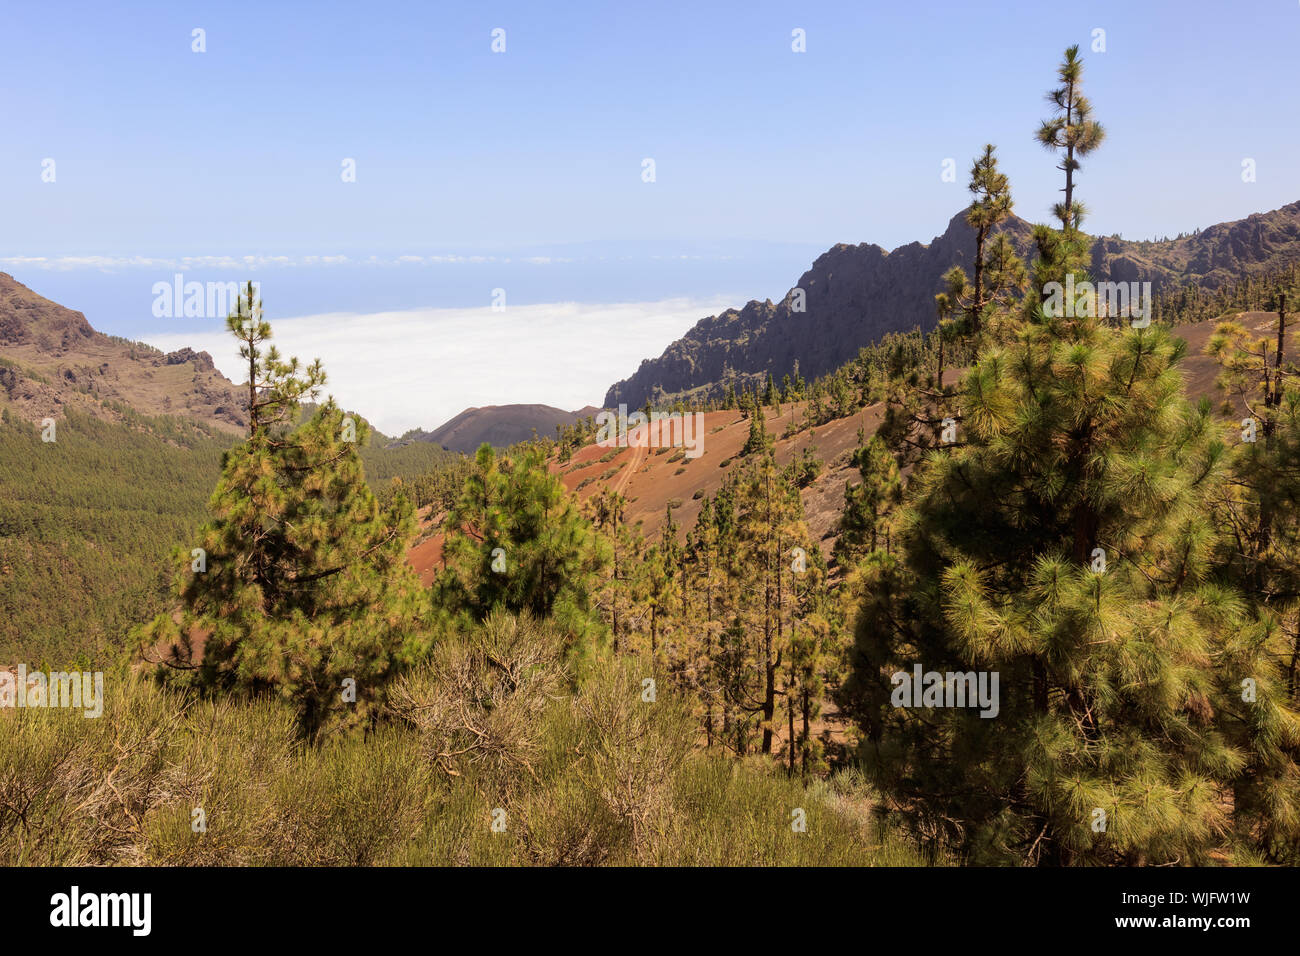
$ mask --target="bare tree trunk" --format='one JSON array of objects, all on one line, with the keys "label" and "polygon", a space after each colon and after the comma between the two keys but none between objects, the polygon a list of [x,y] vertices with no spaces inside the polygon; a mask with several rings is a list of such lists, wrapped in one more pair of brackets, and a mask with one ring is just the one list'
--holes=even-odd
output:
[{"label": "bare tree trunk", "polygon": [[794,732],[794,713],[796,704],[792,678],[794,668],[792,663],[786,685],[786,694],[788,721],[788,776],[793,777],[795,766],[795,750],[796,742]]},{"label": "bare tree trunk", "polygon": [[[1073,223],[1074,214],[1072,202],[1073,185],[1074,147],[1072,143],[1067,142],[1067,156],[1065,164],[1066,179],[1065,194],[1065,214],[1064,218],[1065,230],[1068,232]],[[1072,122],[1073,98],[1073,82],[1068,83],[1068,89],[1066,113],[1066,129],[1068,130]]]},{"label": "bare tree trunk", "polygon": [[780,589],[781,565],[780,540],[773,541],[775,520],[772,501],[771,479],[770,472],[765,482],[766,516],[768,527],[767,569],[765,579],[764,663],[765,667],[765,690],[762,710],[764,721],[762,752],[770,755],[772,751],[773,734],[773,723],[775,712],[775,678],[780,659],[773,661],[772,594],[772,570],[776,572],[776,615],[778,632],[781,624]]},{"label": "bare tree trunk", "polygon": [[811,704],[808,691],[805,687],[802,693],[802,737],[801,741],[802,759],[802,775],[806,778],[809,770],[808,763],[810,743],[810,716]]},{"label": "bare tree trunk", "polygon": [[714,724],[712,682],[713,668],[712,628],[713,616],[711,594],[711,564],[709,552],[706,546],[704,552],[706,605],[705,654],[705,681],[704,694],[706,706],[706,746],[711,747],[713,742]]}]

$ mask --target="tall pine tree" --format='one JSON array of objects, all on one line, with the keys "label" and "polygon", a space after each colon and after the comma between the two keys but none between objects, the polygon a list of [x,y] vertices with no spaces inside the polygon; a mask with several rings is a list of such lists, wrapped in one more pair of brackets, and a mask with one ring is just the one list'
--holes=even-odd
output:
[{"label": "tall pine tree", "polygon": [[202,687],[275,694],[295,704],[303,733],[311,737],[364,722],[396,667],[427,651],[424,595],[404,556],[414,532],[413,508],[402,492],[383,510],[365,482],[360,453],[370,434],[366,422],[347,416],[330,400],[317,408],[310,420],[295,429],[292,424],[302,398],[313,395],[326,379],[317,361],[305,369],[294,359],[285,362],[268,342],[272,333],[250,284],[227,323],[249,365],[249,439],[225,454],[222,475],[208,506],[213,516],[199,532],[195,548],[179,553],[179,614],[159,616],[144,632],[144,641],[173,646],[172,662],[193,668]]}]

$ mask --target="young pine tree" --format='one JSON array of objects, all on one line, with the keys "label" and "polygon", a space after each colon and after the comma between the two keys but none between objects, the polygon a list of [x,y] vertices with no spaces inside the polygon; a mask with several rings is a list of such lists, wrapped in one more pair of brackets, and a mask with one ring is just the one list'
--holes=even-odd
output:
[{"label": "young pine tree", "polygon": [[1037,139],[1045,148],[1059,152],[1062,162],[1057,168],[1065,173],[1064,201],[1054,207],[1053,213],[1061,223],[1061,232],[1069,234],[1079,228],[1084,210],[1074,199],[1074,174],[1081,166],[1079,159],[1087,156],[1100,146],[1105,137],[1105,129],[1093,117],[1091,105],[1082,92],[1083,63],[1076,44],[1066,50],[1058,72],[1060,85],[1047,93],[1047,99],[1055,108],[1054,115],[1042,122],[1036,134]]},{"label": "young pine tree", "polygon": [[[1286,356],[1294,353],[1295,343],[1288,338],[1285,290],[1280,289],[1274,303],[1277,308],[1276,329],[1262,338],[1236,321],[1221,322],[1206,348],[1223,366],[1220,383],[1229,397],[1233,477],[1216,503],[1215,514],[1224,536],[1220,561],[1225,573],[1246,598],[1249,622],[1226,648],[1238,679],[1252,681],[1227,715],[1229,736],[1248,756],[1250,761],[1233,785],[1234,825],[1242,842],[1256,846],[1265,860],[1282,863],[1300,863],[1300,793],[1294,780],[1300,752],[1297,712],[1300,708],[1300,466],[1300,374]],[[1250,416],[1238,422],[1242,410]]]},{"label": "young pine tree", "polygon": [[1000,302],[1009,286],[1014,286],[1017,276],[1014,266],[1014,250],[1003,232],[996,235],[1005,242],[994,244],[994,231],[1011,216],[1013,205],[1007,176],[998,169],[995,147],[989,143],[973,163],[968,188],[974,198],[967,212],[966,221],[975,230],[975,250],[971,261],[973,278],[968,278],[965,270],[955,265],[944,277],[947,290],[935,298],[941,320],[957,321],[961,336],[979,336],[989,306]]},{"label": "young pine tree", "polygon": [[[1161,329],[1111,329],[1087,317],[1076,322],[1027,327],[1016,344],[986,354],[968,377],[963,412],[965,442],[948,454],[935,455],[917,478],[902,520],[900,557],[871,561],[856,632],[851,697],[857,702],[865,737],[863,753],[881,787],[905,807],[919,834],[954,841],[972,860],[1040,863],[1190,863],[1207,861],[1230,829],[1228,792],[1248,756],[1231,742],[1230,725],[1242,708],[1234,692],[1243,676],[1230,653],[1240,622],[1240,601],[1214,579],[1213,503],[1224,479],[1225,451],[1205,406],[1194,411],[1180,398],[1182,344]],[[921,664],[924,671],[997,673],[1001,703],[994,718],[971,710],[898,706],[889,676]]]},{"label": "young pine tree", "polygon": [[834,551],[836,561],[843,569],[854,565],[869,553],[886,544],[888,516],[896,509],[902,498],[902,481],[895,458],[880,435],[874,435],[854,452],[853,463],[859,470],[861,482],[855,486],[846,485],[845,506]]},{"label": "young pine tree", "polygon": [[475,455],[475,468],[445,521],[444,567],[433,583],[435,609],[462,619],[482,620],[496,607],[554,622],[585,651],[597,637],[600,629],[599,615],[591,600],[599,575],[608,560],[607,548],[556,477],[550,474],[538,449],[527,449],[515,458],[500,457],[485,443]]},{"label": "young pine tree", "polygon": [[1080,167],[1079,157],[1087,156],[1099,147],[1105,138],[1105,129],[1093,117],[1091,105],[1082,92],[1083,63],[1076,44],[1067,49],[1058,71],[1059,86],[1048,92],[1047,99],[1055,108],[1055,114],[1041,123],[1035,138],[1043,147],[1058,152],[1062,160],[1058,168],[1065,173],[1064,200],[1053,207],[1053,214],[1061,224],[1060,230],[1039,224],[1033,231],[1038,254],[1034,264],[1034,285],[1024,299],[1025,315],[1032,321],[1040,321],[1043,290],[1051,282],[1064,283],[1068,275],[1086,278],[1083,273],[1090,261],[1090,242],[1080,229],[1087,209],[1075,199],[1075,173]]},{"label": "young pine tree", "polygon": [[766,430],[762,406],[756,403],[751,407],[749,432],[741,454],[747,456],[766,453],[773,446],[773,440]]},{"label": "young pine tree", "polygon": [[191,667],[202,687],[275,694],[295,704],[303,734],[314,737],[365,721],[397,666],[427,651],[423,615],[426,600],[404,556],[415,529],[412,505],[400,491],[389,508],[382,510],[365,482],[359,450],[369,438],[366,422],[344,415],[331,400],[318,407],[310,420],[295,429],[290,426],[302,397],[312,395],[325,381],[318,362],[303,370],[294,359],[285,363],[268,343],[272,333],[250,288],[227,323],[249,365],[250,437],[225,455],[222,475],[208,505],[213,517],[199,532],[196,549],[179,554],[183,568],[177,580],[180,614],[159,616],[145,631],[145,641],[172,645],[175,658]]}]

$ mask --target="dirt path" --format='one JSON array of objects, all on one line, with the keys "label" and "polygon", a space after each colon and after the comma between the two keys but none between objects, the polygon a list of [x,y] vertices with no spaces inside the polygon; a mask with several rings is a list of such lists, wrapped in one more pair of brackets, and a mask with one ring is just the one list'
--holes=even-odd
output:
[{"label": "dirt path", "polygon": [[632,456],[622,475],[618,479],[612,489],[615,494],[623,494],[626,487],[637,470],[647,457],[648,449],[643,446],[632,447]]}]

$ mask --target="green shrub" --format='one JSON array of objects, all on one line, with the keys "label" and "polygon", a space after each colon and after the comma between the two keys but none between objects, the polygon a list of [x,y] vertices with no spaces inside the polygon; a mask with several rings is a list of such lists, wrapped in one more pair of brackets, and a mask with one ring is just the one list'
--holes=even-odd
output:
[{"label": "green shrub", "polygon": [[[66,710],[0,709],[0,865],[629,865],[915,865],[919,861],[880,820],[871,791],[851,774],[806,787],[761,757],[740,762],[699,748],[690,708],[662,683],[654,703],[642,701],[644,665],[635,658],[594,657],[576,682],[561,666],[561,639],[543,627],[499,617],[477,631],[447,639],[427,665],[396,681],[382,720],[366,735],[345,735],[317,745],[300,741],[291,704],[272,699],[205,698],[166,688],[124,669],[106,675],[104,713],[95,720]],[[790,811],[806,810],[807,832],[791,832]],[[494,812],[505,828],[493,831]]]}]

